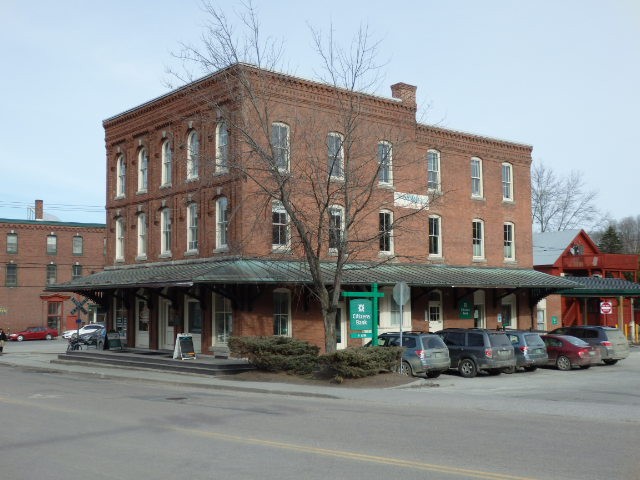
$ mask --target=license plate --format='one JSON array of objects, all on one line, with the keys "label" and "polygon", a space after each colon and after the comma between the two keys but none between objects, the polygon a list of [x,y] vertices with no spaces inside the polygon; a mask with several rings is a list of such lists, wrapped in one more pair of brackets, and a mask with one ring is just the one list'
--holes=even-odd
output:
[{"label": "license plate", "polygon": [[509,353],[511,352],[505,351],[499,351],[498,354],[501,357],[505,357],[509,356]]},{"label": "license plate", "polygon": [[589,354],[591,356],[595,356],[595,352],[594,351],[590,351]]},{"label": "license plate", "polygon": [[435,352],[434,358],[439,358],[443,355],[442,354],[441,352]]}]

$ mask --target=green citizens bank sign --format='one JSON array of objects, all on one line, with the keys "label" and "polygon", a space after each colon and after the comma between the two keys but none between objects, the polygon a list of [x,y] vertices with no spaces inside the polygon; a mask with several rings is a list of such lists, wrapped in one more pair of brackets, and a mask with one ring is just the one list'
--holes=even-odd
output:
[{"label": "green citizens bank sign", "polygon": [[373,317],[372,308],[372,301],[367,299],[354,299],[350,301],[350,324],[351,330],[368,330],[372,328],[372,321]]}]

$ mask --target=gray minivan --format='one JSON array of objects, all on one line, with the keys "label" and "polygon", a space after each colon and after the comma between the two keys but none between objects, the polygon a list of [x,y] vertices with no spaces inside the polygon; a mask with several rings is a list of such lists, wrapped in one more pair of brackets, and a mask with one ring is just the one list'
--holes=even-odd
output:
[{"label": "gray minivan", "polygon": [[605,364],[610,365],[617,363],[617,361],[628,357],[630,351],[629,344],[623,333],[619,329],[611,327],[590,325],[575,325],[577,326],[560,327],[548,333],[552,334],[569,335],[579,338],[593,346],[599,347],[602,360]]}]

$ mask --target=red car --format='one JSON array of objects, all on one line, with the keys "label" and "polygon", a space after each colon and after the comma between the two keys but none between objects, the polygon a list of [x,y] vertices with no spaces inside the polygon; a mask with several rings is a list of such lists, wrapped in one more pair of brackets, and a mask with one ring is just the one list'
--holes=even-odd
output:
[{"label": "red car", "polygon": [[587,369],[593,364],[597,364],[601,362],[601,357],[599,349],[590,345],[579,338],[567,335],[547,334],[541,336],[547,348],[548,360],[548,365],[554,365],[560,370],[571,370],[574,366],[578,366],[583,369]]},{"label": "red car", "polygon": [[17,341],[30,340],[50,340],[58,336],[58,330],[46,327],[29,327],[22,331],[9,334],[9,340]]}]

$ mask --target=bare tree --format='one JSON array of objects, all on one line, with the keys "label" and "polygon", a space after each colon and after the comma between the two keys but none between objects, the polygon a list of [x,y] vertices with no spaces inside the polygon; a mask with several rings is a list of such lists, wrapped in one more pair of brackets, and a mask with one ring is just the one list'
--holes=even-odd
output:
[{"label": "bare tree", "polygon": [[531,180],[532,184],[532,208],[533,224],[540,232],[565,230],[575,228],[589,228],[601,219],[596,203],[597,195],[596,190],[589,190],[584,182],[582,173],[577,171],[571,171],[567,177],[560,177],[551,169],[541,162],[535,161],[532,166]]},{"label": "bare tree", "polygon": [[[237,14],[241,28],[237,30],[224,14],[209,3],[203,3],[208,22],[201,46],[183,45],[183,50],[177,56],[200,73],[215,73],[228,88],[214,92],[192,89],[191,95],[215,113],[214,118],[225,123],[236,140],[235,156],[228,159],[228,168],[250,184],[245,191],[253,191],[253,203],[261,206],[256,212],[255,229],[265,228],[264,215],[271,212],[274,202],[285,211],[288,224],[291,228],[291,250],[299,252],[306,262],[312,281],[309,289],[319,302],[324,320],[325,350],[332,353],[336,348],[335,319],[339,304],[344,268],[347,262],[371,257],[368,253],[379,250],[380,242],[388,240],[391,231],[396,239],[419,225],[411,220],[425,211],[434,195],[417,196],[428,200],[412,209],[397,213],[383,229],[378,228],[378,211],[393,207],[393,195],[377,187],[385,166],[390,164],[392,154],[404,162],[394,162],[394,185],[410,184],[415,178],[417,159],[411,159],[412,150],[402,151],[411,138],[415,138],[415,121],[396,124],[376,124],[367,118],[367,98],[364,94],[374,88],[379,79],[381,65],[377,63],[378,44],[373,42],[366,26],[359,27],[350,46],[344,50],[334,41],[333,29],[326,39],[319,30],[312,29],[312,37],[323,68],[320,81],[330,87],[325,93],[331,99],[321,115],[302,105],[291,108],[283,107],[282,92],[287,87],[282,82],[282,75],[273,73],[281,66],[282,43],[270,38],[263,40],[257,12],[250,2]],[[285,115],[293,138],[282,139],[274,126]],[[330,250],[333,264],[331,281],[327,282],[322,264]],[[171,72],[184,83],[194,80],[188,67],[183,73]],[[385,138],[392,147],[377,142]],[[296,160],[288,165],[289,155]],[[327,136],[317,132],[332,132]]]}]

